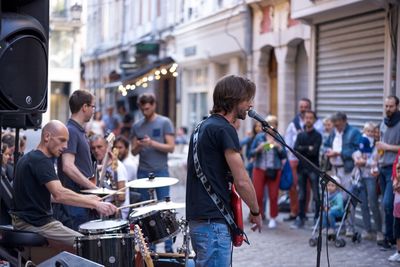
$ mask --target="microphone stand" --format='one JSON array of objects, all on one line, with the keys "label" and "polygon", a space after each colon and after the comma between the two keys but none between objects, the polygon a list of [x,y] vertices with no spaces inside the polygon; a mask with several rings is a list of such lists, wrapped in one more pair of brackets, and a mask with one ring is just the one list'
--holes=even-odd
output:
[{"label": "microphone stand", "polygon": [[322,191],[321,198],[319,227],[318,231],[317,248],[317,267],[319,267],[320,263],[322,244],[322,220],[324,205],[324,194],[328,181],[333,183],[347,193],[347,194],[361,204],[361,200],[348,190],[338,183],[329,175],[324,171],[323,171],[307,158],[303,155],[286,144],[284,140],[277,130],[264,122],[262,125],[262,130],[271,136],[277,141],[291,152],[300,160],[304,163],[311,167],[312,171],[319,175],[318,176],[322,178],[320,181]]}]

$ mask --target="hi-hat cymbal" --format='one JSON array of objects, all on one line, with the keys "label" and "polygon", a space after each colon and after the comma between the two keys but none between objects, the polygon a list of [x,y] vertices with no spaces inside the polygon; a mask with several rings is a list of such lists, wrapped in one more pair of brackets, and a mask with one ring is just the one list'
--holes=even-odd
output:
[{"label": "hi-hat cymbal", "polygon": [[155,188],[159,187],[170,186],[175,184],[179,182],[180,181],[176,178],[168,177],[156,177],[151,179],[149,178],[144,178],[131,181],[127,183],[128,188],[129,187],[136,188]]},{"label": "hi-hat cymbal", "polygon": [[[101,195],[106,195],[111,194],[116,192],[118,190],[114,190],[105,188],[98,188],[94,189],[89,189],[81,190],[82,193],[92,194]],[[125,192],[119,192],[116,194],[125,194]]]}]

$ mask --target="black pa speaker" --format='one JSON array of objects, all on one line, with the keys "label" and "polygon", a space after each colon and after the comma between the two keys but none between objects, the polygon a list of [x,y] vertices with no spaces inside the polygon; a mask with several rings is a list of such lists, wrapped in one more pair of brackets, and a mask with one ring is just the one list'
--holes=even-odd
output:
[{"label": "black pa speaker", "polygon": [[99,264],[68,252],[61,252],[55,256],[39,264],[37,267],[77,267],[75,266],[84,267],[104,267],[104,265]]},{"label": "black pa speaker", "polygon": [[49,0],[4,0],[0,2],[0,109],[0,113],[25,113],[36,112],[43,113],[47,110],[48,64],[48,47],[49,25]]},{"label": "black pa speaker", "polygon": [[37,130],[37,129],[41,128],[42,122],[42,113],[35,112],[28,114],[11,113],[5,114],[7,113],[0,113],[0,126],[4,128],[11,127],[9,128],[29,129],[33,129]]}]

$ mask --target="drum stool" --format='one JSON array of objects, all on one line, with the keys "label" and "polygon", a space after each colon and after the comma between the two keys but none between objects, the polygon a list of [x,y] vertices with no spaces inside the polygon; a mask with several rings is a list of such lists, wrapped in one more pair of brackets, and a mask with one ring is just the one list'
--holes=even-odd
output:
[{"label": "drum stool", "polygon": [[[26,247],[30,250],[31,247],[39,247],[43,246],[48,245],[47,239],[37,233],[25,231],[15,230],[10,226],[0,225],[0,256],[4,257],[8,261],[14,266],[22,267],[22,253]],[[15,257],[15,253],[17,254]]]}]

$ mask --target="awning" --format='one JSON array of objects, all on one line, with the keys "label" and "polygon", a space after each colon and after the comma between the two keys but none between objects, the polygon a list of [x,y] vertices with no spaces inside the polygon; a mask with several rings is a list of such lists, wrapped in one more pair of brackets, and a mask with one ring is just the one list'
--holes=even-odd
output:
[{"label": "awning", "polygon": [[152,63],[130,74],[122,79],[121,78],[120,84],[127,84],[131,83],[136,79],[146,74],[152,70],[156,68],[158,68],[164,65],[166,65],[171,64],[175,62],[171,57],[168,57],[155,61]]},{"label": "awning", "polygon": [[113,81],[115,82],[111,82],[104,85],[104,88],[107,89],[111,89],[117,87],[123,83],[120,81]]}]

